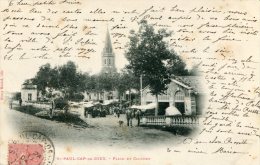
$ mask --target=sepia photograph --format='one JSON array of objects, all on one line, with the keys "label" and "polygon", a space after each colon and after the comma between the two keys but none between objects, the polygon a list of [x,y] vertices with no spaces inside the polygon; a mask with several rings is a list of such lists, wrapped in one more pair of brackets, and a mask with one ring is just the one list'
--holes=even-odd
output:
[{"label": "sepia photograph", "polygon": [[[185,62],[169,45],[166,39],[172,34],[166,29],[155,30],[147,21],[144,20],[139,23],[139,28],[136,32],[132,30],[129,31],[127,44],[124,51],[125,53],[126,63],[124,67],[120,69],[116,67],[117,56],[114,51],[111,36],[108,25],[104,34],[103,45],[96,45],[101,51],[100,58],[101,68],[95,67],[91,70],[100,70],[95,73],[83,72],[84,68],[79,67],[76,62],[69,60],[63,64],[52,65],[48,63],[39,66],[34,77],[26,77],[21,85],[20,90],[10,93],[8,100],[12,123],[18,131],[26,129],[39,130],[47,135],[55,132],[58,141],[70,141],[72,138],[81,144],[86,143],[85,145],[92,144],[111,147],[130,148],[142,147],[145,145],[154,145],[158,143],[158,139],[165,142],[171,143],[176,142],[186,136],[191,135],[198,129],[200,117],[202,116],[204,92],[200,82],[198,67],[188,68]],[[57,123],[58,127],[54,128],[42,127],[43,125],[53,127],[51,123]],[[69,127],[72,129],[65,129]]]},{"label": "sepia photograph", "polygon": [[0,151],[0,165],[47,165],[124,164],[209,165],[242,165],[246,164],[255,165],[259,164],[259,140],[260,84],[259,13],[260,3],[256,0],[228,0],[196,1],[141,0],[137,1],[115,0],[1,0],[0,5]]}]

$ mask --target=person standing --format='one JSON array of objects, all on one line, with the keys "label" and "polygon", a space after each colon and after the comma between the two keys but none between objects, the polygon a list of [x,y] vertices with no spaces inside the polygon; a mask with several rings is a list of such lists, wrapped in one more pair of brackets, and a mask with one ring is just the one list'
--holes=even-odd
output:
[{"label": "person standing", "polygon": [[20,97],[19,102],[19,106],[22,106],[22,99]]},{"label": "person standing", "polygon": [[136,112],[137,124],[137,126],[140,126],[141,112],[141,110],[139,108]]},{"label": "person standing", "polygon": [[118,106],[116,112],[118,119],[120,116],[120,110]]},{"label": "person standing", "polygon": [[132,128],[132,111],[129,109],[128,108],[126,112],[127,126],[131,126]]},{"label": "person standing", "polygon": [[113,112],[115,118],[117,115],[116,107],[114,105],[113,108]]},{"label": "person standing", "polygon": [[12,109],[12,104],[13,100],[11,98],[9,101],[9,108]]}]

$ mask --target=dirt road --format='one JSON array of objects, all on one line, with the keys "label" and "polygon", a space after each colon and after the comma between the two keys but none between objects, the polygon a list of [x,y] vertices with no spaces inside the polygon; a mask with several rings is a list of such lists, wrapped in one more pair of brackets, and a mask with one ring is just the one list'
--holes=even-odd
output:
[{"label": "dirt road", "polygon": [[[47,119],[41,118],[31,115],[14,110],[7,110],[8,121],[14,129],[18,131],[29,130],[34,131],[38,131],[48,136],[55,144],[59,144],[66,143],[73,145],[98,146],[112,147],[129,148],[142,148],[145,144],[146,148],[151,147],[155,145],[161,145],[165,144],[170,145],[174,145],[180,143],[185,137],[168,132],[155,129],[140,127],[136,127],[136,121],[133,122],[133,127],[127,127],[126,122],[125,115],[121,115],[120,118],[110,115],[104,118],[87,118],[81,117],[82,121],[86,122],[88,127],[82,127],[79,125],[75,125],[68,123]],[[125,122],[122,127],[119,126],[118,121],[121,120]]]}]

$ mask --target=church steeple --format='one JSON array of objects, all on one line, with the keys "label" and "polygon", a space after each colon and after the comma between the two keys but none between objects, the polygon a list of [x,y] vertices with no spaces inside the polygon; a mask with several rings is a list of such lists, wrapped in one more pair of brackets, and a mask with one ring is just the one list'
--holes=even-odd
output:
[{"label": "church steeple", "polygon": [[115,55],[113,51],[112,44],[108,28],[107,29],[105,41],[105,43],[102,53],[102,68],[101,72],[106,73],[112,73],[116,72],[115,61]]},{"label": "church steeple", "polygon": [[105,46],[103,50],[103,52],[109,53],[113,53],[112,45],[110,37],[109,30],[107,29],[106,37],[105,42]]}]

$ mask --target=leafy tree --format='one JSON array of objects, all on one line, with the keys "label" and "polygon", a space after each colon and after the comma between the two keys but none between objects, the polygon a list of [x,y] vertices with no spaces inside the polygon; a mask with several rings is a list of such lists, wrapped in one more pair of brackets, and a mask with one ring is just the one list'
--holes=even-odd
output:
[{"label": "leafy tree", "polygon": [[21,99],[21,92],[15,92],[12,98],[12,99],[17,100]]},{"label": "leafy tree", "polygon": [[91,75],[90,77],[89,75],[88,81],[87,79],[85,86],[86,84],[86,90],[89,91],[93,92],[97,91],[97,82],[96,84],[97,80],[97,75]]},{"label": "leafy tree", "polygon": [[97,75],[96,76],[96,91],[101,94],[102,94],[106,91],[107,92],[114,91],[116,89],[119,79],[119,74],[117,73],[101,73]]},{"label": "leafy tree", "polygon": [[59,89],[60,86],[59,82],[60,84],[60,80],[59,75],[60,77],[59,72],[59,71],[58,67],[54,67],[54,68],[50,70],[49,76],[50,76],[48,84],[49,89],[50,88]]},{"label": "leafy tree", "polygon": [[100,86],[99,87],[101,90],[106,91],[112,91],[114,88],[114,82],[115,84],[114,80],[115,76],[111,73],[102,73],[98,75],[98,79],[99,77],[97,84],[98,82]]},{"label": "leafy tree", "polygon": [[191,70],[189,71],[189,75],[192,76],[199,76],[200,74],[199,68],[199,64],[198,64],[194,66],[193,66]]},{"label": "leafy tree", "polygon": [[118,78],[118,80],[116,84],[116,88],[119,93],[119,97],[120,96],[127,91],[131,91],[131,89],[135,89],[139,91],[140,87],[140,80],[138,76],[135,76],[131,70],[124,68],[126,69],[123,69]]},{"label": "leafy tree", "polygon": [[77,72],[76,76],[77,80],[78,84],[77,82],[76,90],[77,92],[81,92],[86,91],[87,87],[86,85],[90,78],[89,79],[89,74],[87,73]]},{"label": "leafy tree", "polygon": [[39,69],[39,70],[36,75],[32,80],[33,84],[37,84],[37,89],[43,94],[47,93],[46,92],[46,87],[48,87],[50,85],[51,77],[52,79],[51,75],[51,71],[52,71],[51,67],[49,63],[48,63],[44,65],[42,65]]},{"label": "leafy tree", "polygon": [[126,57],[130,63],[127,68],[131,69],[136,76],[142,75],[148,84],[152,95],[155,95],[156,99],[157,106],[156,108],[155,115],[159,114],[158,113],[158,95],[164,93],[168,86],[167,86],[171,81],[171,75],[175,72],[181,73],[183,71],[178,71],[185,67],[185,65],[177,55],[172,51],[168,49],[168,46],[164,39],[171,36],[171,33],[166,31],[165,29],[160,29],[156,33],[152,25],[148,25],[147,20],[141,20],[139,30],[140,31],[136,32],[131,29],[129,37],[130,41],[128,45],[128,49],[126,52]]},{"label": "leafy tree", "polygon": [[70,99],[71,98],[74,96],[72,95],[79,92],[83,92],[85,89],[86,78],[84,74],[80,72],[77,71],[77,67],[74,62],[70,61],[68,61],[68,62],[60,67],[59,68],[59,88],[64,92],[66,97]]},{"label": "leafy tree", "polygon": [[124,72],[120,73],[118,79],[119,77],[119,80],[116,87],[119,93],[119,97],[120,96],[130,88],[131,88],[129,83],[130,83],[129,79],[130,81],[129,75],[126,71],[122,71]]},{"label": "leafy tree", "polygon": [[171,49],[171,54],[172,54],[169,59],[168,61],[167,59],[167,65],[169,66],[169,70],[171,73],[172,74],[176,76],[186,76],[190,74],[188,70],[187,68],[186,70],[186,65],[184,61],[172,50]]},{"label": "leafy tree", "polygon": [[86,73],[78,72],[77,67],[74,62],[70,61],[67,62],[67,63],[61,66],[52,68],[51,67],[49,63],[46,64],[41,66],[35,77],[31,79],[25,81],[25,83],[31,83],[36,84],[39,91],[44,95],[46,94],[46,88],[54,89],[62,91],[68,99],[72,99],[81,98],[83,96],[78,93],[85,91],[87,88],[88,81],[90,80],[90,76]]}]

